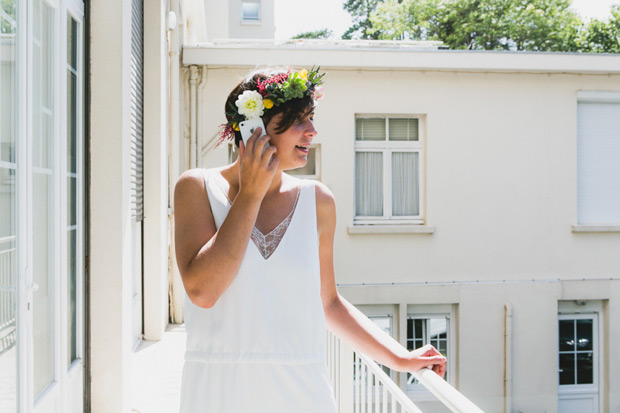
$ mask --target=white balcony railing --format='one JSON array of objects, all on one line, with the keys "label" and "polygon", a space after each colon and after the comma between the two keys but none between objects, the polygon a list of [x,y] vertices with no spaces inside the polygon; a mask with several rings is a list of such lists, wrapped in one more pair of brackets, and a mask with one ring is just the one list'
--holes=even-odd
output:
[{"label": "white balcony railing", "polygon": [[[373,360],[362,354],[354,351],[332,334],[328,332],[327,345],[327,364],[337,404],[341,413],[418,413],[422,412],[391,378]],[[485,413],[448,383],[431,370],[424,369],[414,374],[415,378],[431,392],[443,404],[453,412],[458,413]]]},{"label": "white balcony railing", "polygon": [[15,311],[16,297],[15,281],[13,272],[14,268],[14,259],[16,250],[14,246],[15,236],[0,238],[0,354],[12,348],[16,342],[16,315]]}]

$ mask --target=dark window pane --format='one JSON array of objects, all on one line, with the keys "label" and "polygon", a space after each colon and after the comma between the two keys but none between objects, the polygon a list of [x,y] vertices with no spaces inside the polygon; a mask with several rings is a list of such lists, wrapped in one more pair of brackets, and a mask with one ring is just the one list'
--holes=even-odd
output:
[{"label": "dark window pane", "polygon": [[581,353],[577,354],[577,384],[593,384],[593,353],[589,352],[590,353]]},{"label": "dark window pane", "polygon": [[574,354],[559,354],[559,381],[560,385],[568,385],[575,384],[575,376],[574,365],[575,363]]},{"label": "dark window pane", "polygon": [[424,320],[418,319],[420,320],[415,320],[415,338],[421,339],[424,337],[423,332],[423,328]]},{"label": "dark window pane", "polygon": [[413,338],[413,321],[412,319],[408,319],[407,322],[407,338],[409,339]]},{"label": "dark window pane", "polygon": [[578,351],[588,350],[592,350],[593,330],[593,319],[585,319],[576,321],[577,325],[577,338],[576,343]]},{"label": "dark window pane", "polygon": [[575,347],[574,332],[574,320],[559,320],[559,351],[574,351]]}]

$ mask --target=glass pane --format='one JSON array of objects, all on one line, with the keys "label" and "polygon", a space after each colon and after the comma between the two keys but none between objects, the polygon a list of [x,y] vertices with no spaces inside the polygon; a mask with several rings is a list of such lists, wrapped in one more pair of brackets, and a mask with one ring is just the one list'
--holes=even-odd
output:
[{"label": "glass pane", "polygon": [[77,120],[78,122],[77,113],[77,76],[68,69],[67,74],[67,140],[68,172],[77,173],[77,158],[76,160],[77,152]]},{"label": "glass pane", "polygon": [[78,40],[78,22],[68,15],[68,33],[67,37],[68,41],[68,45],[67,49],[68,51],[67,56],[68,60],[67,62],[69,66],[75,70],[77,70],[77,62]]},{"label": "glass pane", "polygon": [[431,340],[438,340],[446,337],[447,329],[447,320],[444,318],[438,319],[440,318],[433,318],[428,320],[430,325],[429,331]]},{"label": "glass pane", "polygon": [[73,230],[68,231],[68,249],[67,253],[68,265],[68,365],[78,358],[77,349],[77,230],[73,229]]},{"label": "glass pane", "polygon": [[0,412],[17,413],[18,377],[17,352],[17,239],[17,199],[16,160],[17,137],[16,110],[17,106],[16,91],[17,86],[16,65],[17,0],[1,0],[0,5],[0,162],[0,225]]},{"label": "glass pane", "polygon": [[380,152],[356,152],[356,216],[383,216],[383,154]]},{"label": "glass pane", "polygon": [[17,218],[16,209],[16,182],[14,170],[6,167],[0,167],[0,209],[2,213],[0,217],[0,412],[17,412],[17,326],[16,322],[17,308],[17,257],[16,222]]},{"label": "glass pane", "polygon": [[593,355],[592,351],[587,353],[577,353],[577,384],[593,384]]},{"label": "glass pane", "polygon": [[33,173],[33,232],[32,236],[33,244],[33,278],[38,287],[33,296],[33,329],[34,363],[34,388],[36,397],[52,382],[54,374],[53,357],[53,313],[54,307],[52,234],[53,236],[52,195],[52,174],[44,173]]},{"label": "glass pane", "polygon": [[259,20],[259,13],[260,5],[259,3],[249,2],[243,2],[242,5],[242,16],[243,20]]},{"label": "glass pane", "polygon": [[424,320],[420,319],[416,319],[418,320],[415,320],[415,327],[414,334],[415,334],[414,338],[416,339],[423,340],[424,334]]},{"label": "glass pane", "polygon": [[372,316],[374,317],[369,317],[371,320],[385,332],[389,335],[391,336],[391,317],[387,316]]},{"label": "glass pane", "polygon": [[392,214],[395,216],[414,216],[419,215],[419,172],[418,162],[419,154],[416,152],[394,152],[392,155]]},{"label": "glass pane", "polygon": [[559,320],[559,351],[574,351],[575,347],[574,320]]},{"label": "glass pane", "polygon": [[418,119],[401,119],[389,118],[389,141],[417,141],[419,137],[418,130]]},{"label": "glass pane", "polygon": [[559,354],[559,381],[560,385],[570,385],[575,384],[575,357],[573,353],[569,354]]},{"label": "glass pane", "polygon": [[356,121],[356,140],[361,141],[382,141],[386,140],[385,131],[386,126],[385,124],[386,120],[383,118],[357,118]]},{"label": "glass pane", "polygon": [[55,92],[54,87],[54,10],[41,0],[34,0],[33,17],[35,27],[32,48],[35,61],[33,68],[33,140],[33,185],[32,189],[33,221],[33,281],[40,287],[33,294],[33,375],[35,399],[54,380],[54,355],[54,270],[53,241],[54,237],[53,226],[53,175],[54,109],[53,105]]},{"label": "glass pane", "polygon": [[576,341],[577,351],[592,350],[593,332],[593,319],[581,319],[576,321],[576,331],[577,329]]}]

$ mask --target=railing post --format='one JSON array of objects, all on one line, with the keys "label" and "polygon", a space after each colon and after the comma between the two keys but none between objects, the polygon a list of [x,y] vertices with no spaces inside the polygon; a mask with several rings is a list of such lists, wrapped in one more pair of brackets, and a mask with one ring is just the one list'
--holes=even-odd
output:
[{"label": "railing post", "polygon": [[340,386],[339,401],[340,404],[339,409],[339,413],[353,413],[353,408],[354,404],[353,393],[354,380],[353,371],[353,351],[351,347],[346,344],[343,340],[338,340],[339,344],[340,357],[339,360],[340,365],[339,368],[340,371],[339,376],[339,383],[336,384]]}]

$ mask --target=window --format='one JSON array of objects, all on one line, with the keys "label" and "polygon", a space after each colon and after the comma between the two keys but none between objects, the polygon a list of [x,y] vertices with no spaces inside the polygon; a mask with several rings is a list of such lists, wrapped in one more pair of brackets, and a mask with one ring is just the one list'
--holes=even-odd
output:
[{"label": "window", "polygon": [[594,341],[595,337],[594,330],[594,319],[593,315],[582,315],[578,316],[560,316],[559,325],[559,386],[573,385],[594,384]]},{"label": "window", "polygon": [[558,325],[558,411],[598,412],[600,401],[600,369],[606,365],[605,360],[598,360],[601,356],[599,345],[602,337],[599,324],[599,315],[603,310],[602,301],[559,301],[558,306],[559,312]]},{"label": "window", "polygon": [[[449,315],[409,315],[407,321],[407,350],[413,350],[428,344],[432,345],[443,355],[447,357],[451,361],[449,345],[450,331]],[[430,394],[426,388],[417,381],[412,374],[407,373],[407,394],[414,400],[423,400],[428,398]],[[446,368],[445,380],[449,381],[450,371],[449,364]]]},{"label": "window", "polygon": [[620,161],[620,98],[620,92],[580,92],[578,106],[578,224],[620,224]]},{"label": "window", "polygon": [[256,1],[242,1],[242,20],[247,21],[260,21],[260,2]]},{"label": "window", "polygon": [[423,224],[421,197],[422,191],[421,185],[422,157],[422,140],[420,136],[421,118],[396,116],[385,117],[371,116],[358,116],[356,120],[355,135],[355,224],[383,224],[393,222],[415,224]]}]

